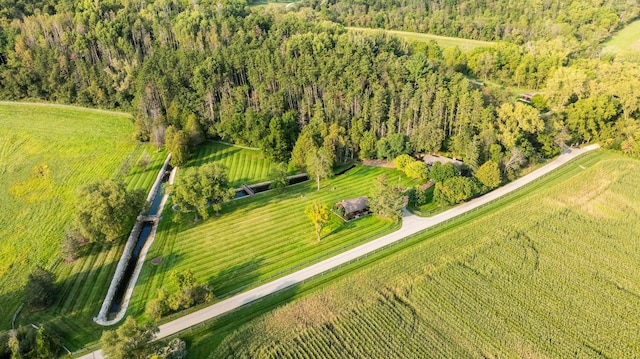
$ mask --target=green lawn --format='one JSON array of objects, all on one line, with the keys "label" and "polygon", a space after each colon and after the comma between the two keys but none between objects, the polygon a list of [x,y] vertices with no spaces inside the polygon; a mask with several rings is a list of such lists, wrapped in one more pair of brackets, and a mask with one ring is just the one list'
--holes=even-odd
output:
[{"label": "green lawn", "polygon": [[640,50],[640,20],[636,20],[625,27],[616,33],[608,40],[604,44],[604,51],[609,52],[617,52],[627,50]]},{"label": "green lawn", "polygon": [[130,313],[138,315],[143,312],[147,301],[155,296],[158,288],[162,285],[168,286],[166,280],[171,272],[191,269],[199,280],[210,284],[216,296],[223,296],[230,293],[282,275],[379,236],[396,228],[394,223],[380,220],[372,216],[346,223],[332,215],[330,222],[323,231],[322,242],[316,240],[313,226],[304,213],[305,206],[317,200],[332,205],[343,199],[369,194],[372,180],[381,174],[387,174],[393,183],[409,186],[411,181],[394,169],[358,166],[345,174],[322,182],[322,190],[316,191],[314,181],[291,186],[283,193],[272,191],[240,199],[226,205],[220,217],[213,217],[201,223],[193,223],[193,215],[177,224],[171,222],[171,211],[166,209],[155,241],[147,258],[164,257],[164,261],[159,266],[145,266],[133,296]]},{"label": "green lawn", "polygon": [[635,269],[640,258],[636,240],[640,235],[640,179],[635,175],[640,169],[640,162],[602,151],[588,154],[517,192],[459,219],[418,235],[385,251],[220,318],[186,335],[192,357],[337,357],[636,357],[640,352],[637,342],[640,312],[640,277]]},{"label": "green lawn", "polygon": [[133,126],[129,115],[108,113],[85,109],[51,106],[2,103],[0,107],[0,223],[0,307],[0,329],[10,328],[12,316],[21,301],[19,292],[31,269],[37,264],[46,268],[53,264],[57,257],[61,238],[73,212],[75,190],[79,187],[96,179],[114,177],[122,168],[123,163],[136,149],[136,144],[131,137]]},{"label": "green lawn", "polygon": [[477,47],[493,45],[495,43],[484,41],[460,38],[440,36],[431,34],[423,33],[401,31],[393,30],[375,29],[355,27],[347,27],[345,28],[351,31],[358,31],[370,33],[379,32],[384,32],[388,34],[397,36],[406,40],[411,41],[425,42],[433,40],[442,48],[453,47],[458,47],[464,51],[473,49]]},{"label": "green lawn", "polygon": [[187,166],[198,166],[213,161],[218,161],[225,165],[227,169],[227,174],[231,183],[232,187],[236,188],[243,184],[250,184],[262,182],[267,180],[267,176],[271,165],[271,161],[265,158],[261,150],[253,149],[249,149],[225,144],[218,142],[209,142],[199,147],[192,156],[193,160],[189,162]]}]

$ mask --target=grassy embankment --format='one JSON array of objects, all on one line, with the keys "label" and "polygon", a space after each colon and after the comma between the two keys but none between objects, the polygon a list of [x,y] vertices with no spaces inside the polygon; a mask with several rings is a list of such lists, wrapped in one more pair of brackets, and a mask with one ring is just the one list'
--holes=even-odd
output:
[{"label": "grassy embankment", "polygon": [[281,354],[306,357],[378,356],[421,357],[535,356],[556,357],[577,356],[635,357],[639,352],[636,335],[640,326],[634,319],[640,315],[640,279],[633,270],[640,257],[635,240],[640,234],[640,180],[635,174],[640,168],[640,162],[602,151],[586,155],[519,191],[471,213],[348,266],[220,318],[186,336],[190,345],[190,357],[253,357],[277,357]]},{"label": "grassy embankment", "polygon": [[608,40],[603,44],[605,52],[615,53],[628,50],[640,50],[640,20],[636,20],[617,32]]},{"label": "grassy embankment", "polygon": [[37,265],[49,268],[58,257],[60,240],[72,216],[76,189],[85,184],[99,179],[112,177],[122,169],[123,162],[133,154],[141,150],[131,138],[133,125],[128,115],[59,106],[28,104],[13,104],[1,103],[0,108],[0,226],[0,308],[0,330],[10,328],[11,317],[19,305],[21,298],[20,290],[29,272]]}]

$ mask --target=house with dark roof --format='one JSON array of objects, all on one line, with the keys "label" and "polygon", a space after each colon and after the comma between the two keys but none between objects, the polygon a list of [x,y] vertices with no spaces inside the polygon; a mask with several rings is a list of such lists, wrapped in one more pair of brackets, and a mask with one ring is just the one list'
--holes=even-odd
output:
[{"label": "house with dark roof", "polygon": [[368,203],[368,198],[369,197],[365,196],[355,198],[347,199],[338,202],[334,207],[334,212],[346,221],[362,217],[370,214]]}]

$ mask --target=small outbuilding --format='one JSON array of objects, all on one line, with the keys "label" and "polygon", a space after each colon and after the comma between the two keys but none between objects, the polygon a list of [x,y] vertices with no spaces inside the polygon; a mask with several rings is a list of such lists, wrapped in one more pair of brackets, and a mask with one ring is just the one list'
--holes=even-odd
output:
[{"label": "small outbuilding", "polygon": [[334,212],[346,221],[347,221],[365,216],[371,213],[368,206],[368,198],[369,197],[365,196],[355,198],[347,199],[338,202],[334,207]]}]

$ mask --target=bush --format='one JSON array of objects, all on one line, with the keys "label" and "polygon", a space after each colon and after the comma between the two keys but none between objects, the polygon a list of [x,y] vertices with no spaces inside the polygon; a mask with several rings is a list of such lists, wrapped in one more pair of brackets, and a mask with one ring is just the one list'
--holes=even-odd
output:
[{"label": "bush", "polygon": [[406,165],[404,172],[407,176],[415,180],[425,181],[428,177],[428,169],[427,164],[422,161],[418,161],[416,160]]},{"label": "bush", "polygon": [[434,198],[439,204],[450,205],[460,203],[465,201],[475,196],[480,193],[480,186],[475,180],[470,178],[457,176],[446,180],[442,183],[437,183],[434,192]]},{"label": "bush", "polygon": [[433,181],[437,183],[441,183],[448,179],[459,175],[459,171],[457,167],[451,163],[447,163],[443,164],[440,162],[435,162],[432,166],[429,172],[429,176]]},{"label": "bush", "polygon": [[396,168],[400,171],[404,171],[407,165],[415,161],[412,157],[406,154],[402,154],[394,159],[393,162]]}]

